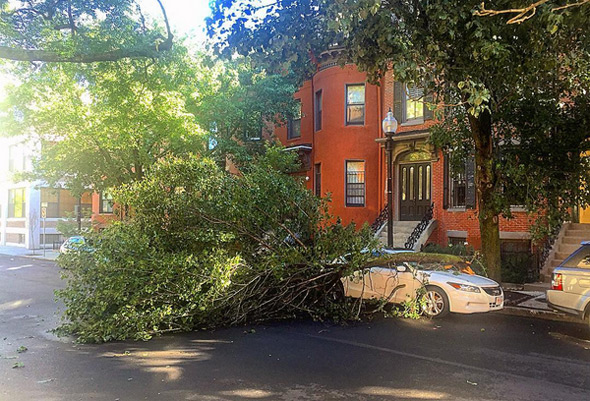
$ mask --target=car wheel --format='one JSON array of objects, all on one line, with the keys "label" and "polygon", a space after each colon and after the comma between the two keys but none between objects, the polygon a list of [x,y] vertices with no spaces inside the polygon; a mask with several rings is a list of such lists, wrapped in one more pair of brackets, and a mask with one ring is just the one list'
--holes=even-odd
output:
[{"label": "car wheel", "polygon": [[437,287],[431,286],[427,286],[422,302],[421,301],[423,314],[430,318],[440,318],[446,316],[449,312],[449,303],[448,298],[445,292],[441,289]]}]

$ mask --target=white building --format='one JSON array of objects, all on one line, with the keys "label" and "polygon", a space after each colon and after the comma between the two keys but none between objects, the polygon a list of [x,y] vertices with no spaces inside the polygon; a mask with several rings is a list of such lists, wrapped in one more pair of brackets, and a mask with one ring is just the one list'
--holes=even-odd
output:
[{"label": "white building", "polygon": [[[30,171],[32,167],[31,163],[32,157],[40,150],[38,145],[29,143],[22,137],[0,137],[0,245],[16,246],[25,247],[29,249],[37,249],[43,246],[50,247],[62,240],[61,234],[56,230],[57,222],[61,219],[73,216],[76,211],[79,200],[73,197],[67,190],[49,188],[41,181],[23,181],[18,178],[19,173]],[[88,194],[82,197],[82,209],[91,209],[91,196]],[[45,220],[41,218],[41,202],[47,203]]]}]

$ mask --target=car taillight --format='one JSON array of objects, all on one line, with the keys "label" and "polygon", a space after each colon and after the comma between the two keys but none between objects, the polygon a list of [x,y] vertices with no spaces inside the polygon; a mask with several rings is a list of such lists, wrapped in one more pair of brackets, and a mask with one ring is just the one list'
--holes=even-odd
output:
[{"label": "car taillight", "polygon": [[564,291],[563,290],[563,278],[562,274],[558,273],[554,273],[552,277],[552,290]]}]

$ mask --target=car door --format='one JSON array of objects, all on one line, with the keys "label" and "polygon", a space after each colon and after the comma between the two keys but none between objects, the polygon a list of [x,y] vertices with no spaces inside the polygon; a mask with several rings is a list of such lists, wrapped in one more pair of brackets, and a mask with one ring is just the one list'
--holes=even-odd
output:
[{"label": "car door", "polygon": [[375,290],[375,286],[373,268],[362,269],[364,270],[355,271],[351,276],[344,278],[344,285],[345,295],[348,297],[368,299],[372,298],[379,297],[378,293]]},{"label": "car door", "polygon": [[415,293],[420,284],[417,280],[415,276],[414,272],[410,267],[405,266],[406,270],[402,272],[398,272],[398,283],[400,287],[396,294],[395,303],[401,303],[415,298],[416,294]]},{"label": "car door", "polygon": [[396,302],[395,299],[399,282],[399,276],[396,269],[382,266],[371,267],[371,272],[373,289],[378,298],[386,299],[390,302]]}]

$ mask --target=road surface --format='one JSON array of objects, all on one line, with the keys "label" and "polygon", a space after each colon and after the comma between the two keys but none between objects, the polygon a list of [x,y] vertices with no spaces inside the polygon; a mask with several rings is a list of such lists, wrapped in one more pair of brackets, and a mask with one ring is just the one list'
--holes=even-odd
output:
[{"label": "road surface", "polygon": [[[441,321],[388,319],[343,326],[316,322],[287,322],[167,336],[147,342],[125,342],[100,345],[76,345],[69,339],[58,339],[47,331],[58,323],[55,314],[59,306],[53,300],[53,290],[61,286],[58,269],[53,263],[0,255],[0,401],[59,400],[302,400],[569,400],[590,400],[590,333],[585,325],[553,322],[496,314],[469,316],[453,315]],[[27,351],[18,353],[19,347],[26,347]]]}]

